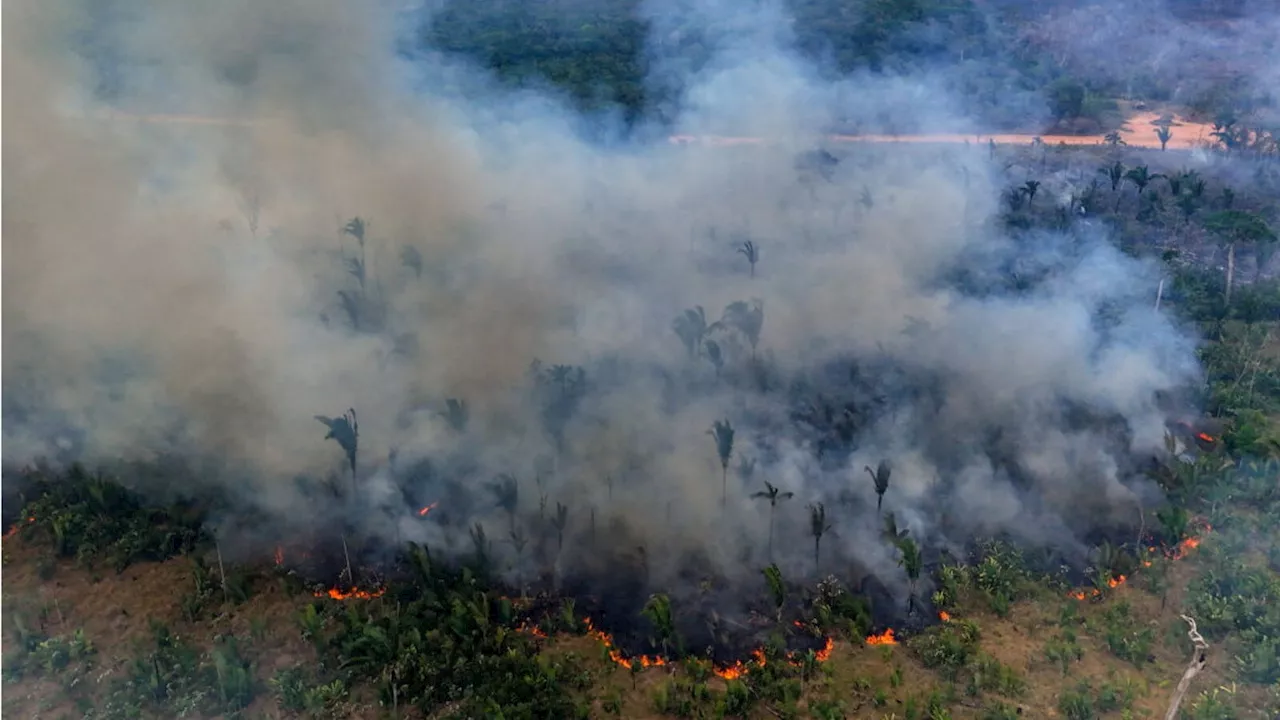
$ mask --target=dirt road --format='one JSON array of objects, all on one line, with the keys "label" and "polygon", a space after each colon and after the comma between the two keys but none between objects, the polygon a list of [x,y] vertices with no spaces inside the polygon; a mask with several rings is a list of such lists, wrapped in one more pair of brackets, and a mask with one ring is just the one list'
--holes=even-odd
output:
[{"label": "dirt road", "polygon": [[[1030,144],[1035,140],[1035,134],[1002,134],[830,135],[827,139],[839,143],[864,142],[942,143],[1009,144]],[[107,119],[162,124],[182,124],[239,127],[254,127],[259,121],[199,116],[171,115],[138,115],[112,111]],[[1119,133],[1127,146],[1147,148],[1160,148],[1157,132],[1160,115],[1150,112],[1139,112],[1129,116]],[[1192,149],[1212,142],[1213,125],[1194,122],[1175,116],[1171,125],[1172,136],[1166,147],[1171,149]],[[673,135],[668,140],[673,144],[703,144],[715,146],[750,145],[765,143],[765,139],[749,137]],[[1040,139],[1048,145],[1090,146],[1105,143],[1104,135],[1040,135]]]}]

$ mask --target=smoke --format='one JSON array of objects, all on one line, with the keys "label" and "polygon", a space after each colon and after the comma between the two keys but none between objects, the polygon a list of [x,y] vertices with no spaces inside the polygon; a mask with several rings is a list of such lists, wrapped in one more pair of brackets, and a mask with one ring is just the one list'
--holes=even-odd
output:
[{"label": "smoke", "polygon": [[[881,540],[875,488],[863,468],[889,459],[893,469],[883,507],[933,555],[999,533],[1081,560],[1092,535],[1135,522],[1137,507],[1158,497],[1134,460],[1160,450],[1166,419],[1158,398],[1197,378],[1192,340],[1151,309],[1159,270],[1119,253],[1099,228],[1012,235],[1001,229],[996,202],[1007,180],[982,147],[849,145],[834,164],[812,161],[818,134],[835,123],[965,127],[966,121],[936,75],[827,77],[790,50],[782,7],[714,2],[645,5],[662,38],[679,28],[708,37],[711,60],[690,74],[655,45],[655,72],[679,79],[678,133],[767,137],[768,143],[726,147],[645,142],[588,121],[548,94],[502,91],[475,67],[431,51],[398,56],[396,11],[376,2],[13,2],[9,3],[5,88],[4,461],[7,468],[39,460],[144,463],[190,458],[202,472],[168,479],[167,492],[215,491],[232,499],[224,523],[323,532],[336,517],[363,537],[421,541],[459,558],[477,549],[469,530],[484,528],[493,564],[513,582],[640,573],[639,591],[672,590],[693,598],[710,578],[723,599],[773,557],[789,576],[868,578],[904,598],[907,584],[893,547]],[[351,407],[360,423],[354,492],[345,453],[313,416],[337,417]],[[822,502],[835,526],[815,569],[806,504]],[[698,306],[713,329],[685,349],[672,320]],[[240,124],[144,123],[111,112],[188,115],[236,119]],[[709,427],[727,418],[737,431],[725,476]],[[500,508],[502,473],[516,479],[515,511]],[[753,496],[766,481],[794,497],[771,504]],[[749,239],[761,252],[753,273],[740,246]]]}]

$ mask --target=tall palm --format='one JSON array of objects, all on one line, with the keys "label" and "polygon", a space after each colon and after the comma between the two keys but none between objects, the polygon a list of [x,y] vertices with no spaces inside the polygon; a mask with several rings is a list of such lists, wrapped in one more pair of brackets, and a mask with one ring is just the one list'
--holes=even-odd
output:
[{"label": "tall palm", "polygon": [[1125,166],[1121,161],[1117,160],[1112,165],[1100,168],[1099,172],[1104,173],[1110,182],[1112,192],[1117,194],[1115,206],[1115,210],[1118,211],[1121,197],[1119,193],[1120,184],[1122,183],[1125,176]]},{"label": "tall palm", "polygon": [[1166,150],[1166,146],[1173,136],[1170,127],[1167,125],[1160,125],[1156,131],[1156,136],[1160,143],[1162,152]]},{"label": "tall palm", "polygon": [[333,439],[340,445],[346,455],[351,471],[353,492],[357,491],[356,475],[359,435],[359,427],[356,412],[352,408],[338,418],[315,415],[315,419],[327,426],[329,430],[324,439],[326,440]]},{"label": "tall palm", "polygon": [[769,535],[768,536],[768,553],[770,558],[772,558],[772,544],[774,533],[774,521],[776,512],[776,508],[779,502],[793,498],[794,492],[783,492],[765,480],[765,490],[754,493],[750,496],[754,499],[767,499],[770,504]]},{"label": "tall palm", "polygon": [[564,532],[567,527],[569,509],[566,505],[556,502],[556,515],[551,519],[551,524],[557,535],[557,553],[562,551]]},{"label": "tall palm", "polygon": [[718,420],[714,422],[712,428],[708,431],[714,439],[719,460],[722,467],[722,507],[727,503],[727,469],[732,456],[734,443],[735,431],[729,420],[726,419],[722,421]]},{"label": "tall palm", "polygon": [[867,473],[871,476],[877,496],[877,511],[881,511],[882,505],[883,497],[888,487],[892,469],[889,461],[887,459],[881,460],[874,472],[869,466],[863,466]]},{"label": "tall palm", "polygon": [[824,504],[820,502],[808,506],[810,513],[810,528],[814,541],[815,571],[820,571],[820,542],[825,533],[831,530],[832,526],[827,523],[827,518]]},{"label": "tall palm", "polygon": [[749,263],[750,269],[750,277],[754,278],[755,272],[755,267],[760,257],[759,246],[750,240],[746,240],[736,251],[743,255]]},{"label": "tall palm", "polygon": [[909,585],[909,598],[908,609],[909,613],[914,607],[914,602],[917,583],[921,574],[923,566],[922,555],[919,547],[914,540],[909,537],[902,537],[897,543],[900,553],[899,565],[903,567],[908,577]]},{"label": "tall palm", "polygon": [[679,645],[676,635],[674,617],[668,595],[659,593],[651,596],[644,606],[641,614],[651,621],[655,629],[658,643],[661,647],[664,655],[669,654],[669,649],[672,644]]},{"label": "tall palm", "polygon": [[489,488],[494,497],[496,505],[507,513],[511,532],[515,532],[515,514],[518,508],[519,494],[519,483],[513,475],[503,473],[495,477],[494,481],[490,483]]},{"label": "tall palm", "polygon": [[702,306],[696,306],[695,308],[687,309],[673,321],[672,328],[684,344],[690,358],[695,357],[701,348],[704,339],[708,332],[708,324],[706,320],[705,312]]}]

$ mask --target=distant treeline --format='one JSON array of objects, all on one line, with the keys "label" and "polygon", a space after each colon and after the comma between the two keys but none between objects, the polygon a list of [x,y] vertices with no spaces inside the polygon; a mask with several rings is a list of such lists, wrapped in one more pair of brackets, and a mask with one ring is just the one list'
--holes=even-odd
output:
[{"label": "distant treeline", "polygon": [[[1110,109],[1102,98],[1117,90],[1073,79],[1023,38],[1019,29],[1052,9],[1079,4],[1078,0],[1042,2],[1018,0],[789,0],[795,46],[826,72],[844,75],[855,71],[896,72],[931,69],[966,106],[959,109],[994,129],[1024,126],[1030,121],[1096,133]],[[646,50],[652,27],[640,11],[641,0],[450,0],[422,31],[422,41],[436,48],[473,58],[494,70],[502,80],[516,84],[547,83],[565,92],[581,110],[620,109],[627,119],[664,119],[677,90],[651,71],[651,57]],[[712,40],[695,31],[663,30],[661,56],[681,58],[681,68],[696,70],[710,56]],[[1243,9],[1243,0],[1168,0],[1170,9],[1185,14],[1225,16]],[[1028,104],[1009,102],[1020,94]]]}]

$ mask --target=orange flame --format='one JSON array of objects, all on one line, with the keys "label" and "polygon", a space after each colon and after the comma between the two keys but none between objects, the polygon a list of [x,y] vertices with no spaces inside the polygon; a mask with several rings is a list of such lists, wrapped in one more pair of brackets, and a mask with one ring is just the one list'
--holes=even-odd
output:
[{"label": "orange flame", "polygon": [[879,635],[872,635],[866,638],[866,645],[898,645],[893,628],[889,628]]},{"label": "orange flame", "polygon": [[951,617],[948,612],[944,611],[940,611],[938,615],[941,621],[945,622],[950,621]]},{"label": "orange flame", "polygon": [[584,618],[583,621],[588,633],[602,643],[608,651],[610,659],[617,664],[630,670],[637,664],[642,668],[668,665],[667,660],[660,656],[653,656],[641,655],[631,658],[625,657],[614,645],[613,638],[609,633],[596,629],[589,618]]},{"label": "orange flame", "polygon": [[[19,532],[22,527],[22,523],[16,523],[3,535],[3,539],[9,539],[15,536]],[[30,524],[35,522],[35,517],[27,517],[27,523]]]},{"label": "orange flame", "polygon": [[1113,577],[1108,580],[1108,585],[1111,589],[1119,586],[1119,585],[1124,583],[1127,579],[1125,575],[1120,575],[1117,577]]},{"label": "orange flame", "polygon": [[1217,440],[1212,436],[1203,432],[1201,432],[1196,435],[1200,440],[1209,443],[1213,443]]},{"label": "orange flame", "polygon": [[548,637],[547,633],[537,626],[526,623],[522,623],[517,629],[519,631],[528,633],[536,637],[544,638]]},{"label": "orange flame", "polygon": [[278,566],[282,566],[284,562],[284,554],[282,549],[280,546],[276,546],[274,553],[274,563]]},{"label": "orange flame", "polygon": [[439,504],[439,500],[424,507],[417,511],[417,514],[421,517],[425,517]]},{"label": "orange flame", "polygon": [[[1203,538],[1196,536],[1186,538],[1171,550],[1166,552],[1166,556],[1173,560],[1179,560],[1185,558],[1188,552],[1200,546]],[[1075,591],[1067,593],[1068,596],[1082,601],[1088,597],[1097,597],[1102,593],[1097,589],[1093,589],[1087,594],[1083,591]],[[1126,582],[1128,577],[1122,575],[1108,579],[1108,586],[1113,589]],[[1211,525],[1201,519],[1202,533],[1206,533],[1212,530]],[[1145,560],[1140,564],[1144,567],[1151,567],[1152,561]],[[1147,551],[1154,553],[1158,549],[1151,545]]]},{"label": "orange flame", "polygon": [[381,596],[385,593],[385,589],[379,589],[372,591],[361,590],[357,588],[352,588],[352,590],[345,592],[337,588],[331,588],[326,591],[319,591],[314,593],[315,597],[328,597],[335,600],[360,599],[373,599]]},{"label": "orange flame", "polygon": [[824,648],[816,652],[816,657],[819,662],[825,662],[829,659],[834,648],[834,641],[832,637],[827,637]]}]

